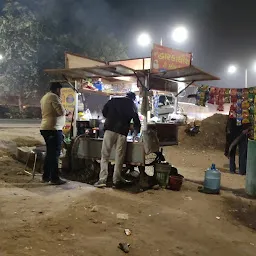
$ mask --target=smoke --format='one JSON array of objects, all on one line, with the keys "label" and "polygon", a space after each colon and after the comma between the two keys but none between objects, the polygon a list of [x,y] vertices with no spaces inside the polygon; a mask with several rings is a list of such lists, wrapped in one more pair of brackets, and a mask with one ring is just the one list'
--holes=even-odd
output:
[{"label": "smoke", "polygon": [[[142,32],[146,32],[150,34],[154,43],[158,43],[162,37],[165,46],[193,52],[193,56],[194,64],[199,66],[207,71],[223,77],[224,83],[218,85],[233,87],[235,86],[240,87],[244,79],[242,74],[236,81],[232,81],[226,75],[225,71],[229,63],[235,61],[244,69],[249,66],[255,57],[255,51],[256,37],[254,31],[254,25],[256,21],[255,10],[256,5],[255,0],[246,0],[246,6],[242,0],[138,0],[32,0],[16,0],[26,3],[31,9],[36,8],[39,12],[39,18],[54,20],[55,23],[59,24],[64,33],[69,33],[76,34],[83,33],[88,27],[97,29],[99,27],[106,33],[113,33],[120,41],[129,46],[129,50],[128,55],[133,58],[137,57],[150,56],[151,52],[151,47],[145,48],[139,47],[137,43],[137,37]],[[183,45],[175,44],[170,37],[171,31],[177,24],[183,24],[189,29],[189,39],[187,43]],[[4,1],[0,0],[0,6]],[[44,9],[39,7],[44,5]]]}]

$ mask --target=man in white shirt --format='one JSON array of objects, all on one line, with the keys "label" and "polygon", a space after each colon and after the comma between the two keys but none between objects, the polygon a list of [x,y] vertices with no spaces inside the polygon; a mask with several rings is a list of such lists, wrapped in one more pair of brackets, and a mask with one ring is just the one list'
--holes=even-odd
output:
[{"label": "man in white shirt", "polygon": [[42,178],[43,182],[49,182],[55,185],[61,185],[67,183],[59,178],[58,167],[58,162],[61,151],[61,147],[63,139],[63,135],[62,130],[65,124],[65,118],[66,112],[61,102],[60,95],[62,85],[57,82],[53,82],[50,86],[50,91],[43,96],[40,103],[41,103],[42,119],[40,132],[43,137],[45,141],[47,150],[44,165],[44,172]]}]

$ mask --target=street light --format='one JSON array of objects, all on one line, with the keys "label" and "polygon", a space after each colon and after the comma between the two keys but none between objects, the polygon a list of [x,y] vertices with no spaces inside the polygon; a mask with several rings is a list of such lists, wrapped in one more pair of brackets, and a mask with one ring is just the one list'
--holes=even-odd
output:
[{"label": "street light", "polygon": [[149,34],[145,33],[141,33],[143,34],[139,35],[138,40],[138,44],[143,47],[144,47],[148,46],[151,42],[151,38],[150,38]]},{"label": "street light", "polygon": [[[177,43],[181,43],[185,42],[188,38],[188,30],[184,27],[177,27],[173,30],[172,35],[172,39]],[[138,40],[138,44],[143,47],[144,47],[148,46],[151,42],[152,41],[150,35],[146,33],[143,33],[139,35]],[[161,36],[160,41],[160,45],[164,44],[163,43],[163,40]]]},{"label": "street light", "polygon": [[[228,69],[228,73],[231,74],[233,74],[237,72],[237,67],[233,65],[230,65]],[[246,67],[245,72],[245,88],[248,88],[248,70]],[[255,64],[253,65],[253,69],[256,73],[256,61]]]},{"label": "street light", "polygon": [[172,38],[175,42],[180,43],[181,43],[185,42],[188,38],[188,30],[184,27],[178,27],[174,29],[172,34]]},{"label": "street light", "polygon": [[236,73],[237,69],[237,67],[233,65],[230,65],[228,68],[228,72],[229,74],[233,74]]}]

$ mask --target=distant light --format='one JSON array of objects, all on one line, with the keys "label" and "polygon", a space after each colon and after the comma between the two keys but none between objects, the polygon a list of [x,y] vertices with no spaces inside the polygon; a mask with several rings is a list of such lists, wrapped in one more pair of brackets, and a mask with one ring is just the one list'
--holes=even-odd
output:
[{"label": "distant light", "polygon": [[175,28],[172,34],[172,38],[175,42],[180,43],[181,43],[187,40],[188,38],[188,30],[184,27],[178,27],[176,28]]},{"label": "distant light", "polygon": [[230,67],[229,65],[228,72],[229,74],[233,74],[236,73],[237,69],[237,67],[233,65],[231,65]]},{"label": "distant light", "polygon": [[148,46],[151,42],[151,38],[150,38],[149,34],[145,33],[142,33],[138,38],[138,44],[143,47],[144,47]]},{"label": "distant light", "polygon": [[122,77],[112,77],[115,79],[123,81],[131,81],[131,78],[129,77],[124,77],[126,76]]},{"label": "distant light", "polygon": [[256,63],[255,61],[253,68],[256,73]]},{"label": "distant light", "polygon": [[3,60],[3,56],[4,55],[0,54],[0,60]]}]

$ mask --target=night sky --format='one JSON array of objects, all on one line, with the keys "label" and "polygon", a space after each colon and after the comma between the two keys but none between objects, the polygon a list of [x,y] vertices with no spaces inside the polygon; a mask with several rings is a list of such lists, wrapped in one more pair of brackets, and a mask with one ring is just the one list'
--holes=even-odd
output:
[{"label": "night sky", "polygon": [[[130,58],[136,57],[149,56],[151,47],[145,48],[141,48],[137,43],[137,37],[142,32],[148,32],[152,37],[154,42],[158,43],[161,37],[163,37],[163,45],[170,47],[193,52],[194,60],[194,64],[207,71],[220,76],[222,80],[216,84],[223,87],[244,87],[244,72],[245,68],[250,69],[256,61],[256,17],[255,13],[256,7],[256,0],[74,0],[60,0],[58,1],[70,3],[66,12],[60,12],[61,19],[65,22],[64,26],[67,26],[67,20],[78,20],[89,25],[98,25],[110,33],[114,33],[123,43],[127,45],[129,50],[128,54]],[[186,26],[189,31],[189,38],[187,42],[181,45],[174,43],[170,37],[172,28],[180,24]],[[227,75],[227,68],[229,64],[236,64],[239,69],[236,76]],[[256,73],[249,71],[249,85],[256,85]],[[49,19],[51,16],[51,6],[52,0],[49,0]],[[0,0],[0,6],[4,1]],[[75,29],[71,27],[68,29]]]}]

